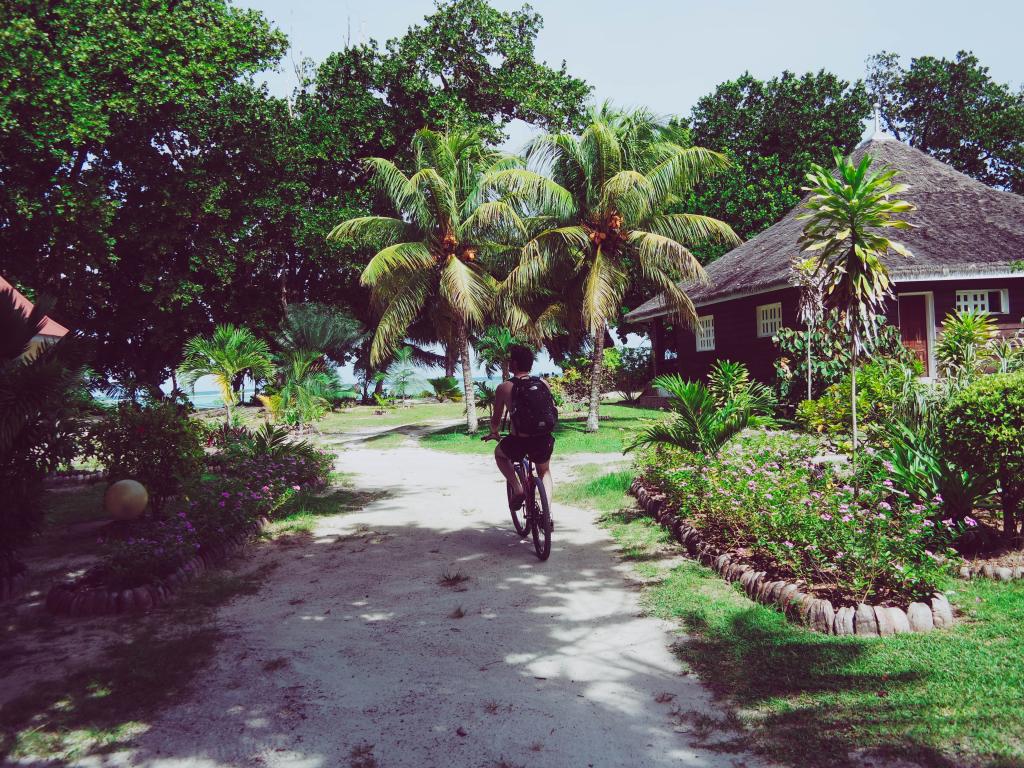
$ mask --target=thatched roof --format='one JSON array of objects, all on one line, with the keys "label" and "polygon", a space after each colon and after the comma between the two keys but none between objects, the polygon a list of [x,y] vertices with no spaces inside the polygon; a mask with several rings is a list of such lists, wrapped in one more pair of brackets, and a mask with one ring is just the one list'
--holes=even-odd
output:
[{"label": "thatched roof", "polygon": [[[1011,262],[1024,257],[1024,197],[988,187],[923,152],[880,133],[854,150],[854,159],[858,161],[866,151],[874,158],[873,168],[886,165],[902,171],[895,179],[911,186],[902,197],[914,203],[918,209],[905,217],[915,228],[895,232],[895,237],[914,253],[910,260],[891,253],[886,260],[895,281],[959,275],[979,277],[1009,271]],[[795,218],[804,210],[801,203],[775,224],[707,266],[708,284],[686,286],[687,292],[697,305],[778,289],[792,284],[792,263],[800,253],[797,244],[805,221]],[[636,308],[627,316],[633,321],[649,319],[666,313],[661,295]]]}]

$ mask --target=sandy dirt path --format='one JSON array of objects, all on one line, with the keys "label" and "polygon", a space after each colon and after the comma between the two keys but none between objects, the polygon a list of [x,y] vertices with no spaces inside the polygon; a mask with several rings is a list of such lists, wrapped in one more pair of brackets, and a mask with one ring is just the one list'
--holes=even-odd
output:
[{"label": "sandy dirt path", "polygon": [[[616,558],[612,539],[595,524],[594,513],[556,505],[556,529],[551,560],[541,564],[510,527],[503,486],[488,458],[447,454],[416,447],[380,451],[352,444],[341,449],[337,469],[354,474],[359,489],[378,491],[379,498],[361,512],[322,519],[312,539],[296,546],[263,545],[258,556],[281,561],[258,594],[237,599],[220,610],[219,623],[228,636],[189,699],[163,712],[131,753],[99,759],[98,765],[206,768],[230,766],[393,768],[547,766],[616,767],[764,765],[748,755],[704,748],[694,735],[694,715],[721,717],[698,680],[685,670],[669,649],[678,636],[669,625],[641,614],[637,585]],[[439,585],[441,576],[460,573],[469,579],[452,588]]]}]

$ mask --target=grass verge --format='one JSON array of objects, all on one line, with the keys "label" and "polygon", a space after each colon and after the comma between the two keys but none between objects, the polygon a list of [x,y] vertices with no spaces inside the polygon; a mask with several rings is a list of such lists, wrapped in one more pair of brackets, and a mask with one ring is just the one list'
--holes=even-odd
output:
[{"label": "grass verge", "polygon": [[[1024,682],[1024,584],[980,581],[956,584],[948,593],[963,616],[954,630],[872,640],[821,636],[790,624],[777,612],[750,601],[738,588],[696,562],[688,561],[669,570],[645,595],[645,605],[657,616],[681,621],[691,634],[675,651],[718,694],[735,706],[749,730],[752,743],[775,759],[799,766],[863,766],[866,754],[907,759],[938,768],[959,766],[1016,767],[1024,766],[1024,706],[1020,705]],[[642,574],[665,548],[669,534],[649,518],[622,510],[605,514],[602,521],[623,548],[625,558],[638,561]],[[624,486],[615,475],[583,481],[599,509],[612,505],[613,490]]]},{"label": "grass verge", "polygon": [[[621,454],[642,420],[663,415],[662,411],[617,404],[604,404],[601,408],[601,426],[597,433],[586,433],[586,413],[561,416],[555,431],[556,443],[555,454],[594,453],[610,453]],[[487,454],[493,452],[495,444],[482,442],[479,435],[467,435],[462,424],[438,430],[422,437],[420,441],[423,446],[449,452],[460,453]],[[482,428],[486,430],[486,422],[482,421]]]}]

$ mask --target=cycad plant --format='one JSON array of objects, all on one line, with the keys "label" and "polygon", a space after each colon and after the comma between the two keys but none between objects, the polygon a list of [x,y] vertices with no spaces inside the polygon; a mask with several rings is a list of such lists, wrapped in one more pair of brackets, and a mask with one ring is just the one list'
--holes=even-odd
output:
[{"label": "cycad plant", "polygon": [[273,371],[269,347],[266,342],[256,336],[248,329],[228,324],[217,325],[211,337],[197,335],[185,343],[183,360],[178,369],[178,374],[183,384],[193,390],[197,379],[209,375],[215,380],[226,408],[226,424],[232,423],[235,400],[234,384],[236,377],[247,375],[255,380],[271,378]]},{"label": "cycad plant", "polygon": [[554,308],[563,313],[561,297],[575,298],[583,329],[593,338],[591,386],[587,431],[598,429],[601,371],[607,326],[619,312],[630,281],[642,280],[661,289],[671,313],[684,322],[695,323],[695,308],[679,282],[704,278],[703,269],[688,246],[711,241],[735,244],[740,240],[727,224],[709,217],[689,213],[664,214],[665,206],[701,180],[728,167],[726,156],[700,147],[685,147],[671,141],[664,127],[645,112],[615,113],[606,108],[593,114],[582,135],[546,134],[533,140],[526,151],[527,167],[506,169],[490,174],[489,184],[511,199],[523,201],[533,215],[529,220],[531,236],[506,284],[514,303],[526,303],[543,293],[555,297]]},{"label": "cycad plant", "polygon": [[439,402],[456,401],[461,399],[462,395],[460,383],[456,377],[452,376],[440,376],[442,377],[431,378],[427,380],[434,392],[436,398]]},{"label": "cycad plant", "polygon": [[627,450],[646,445],[663,444],[673,445],[688,451],[709,456],[717,455],[724,446],[748,426],[763,426],[769,421],[751,413],[747,404],[739,400],[731,400],[720,406],[710,390],[700,381],[685,381],[679,376],[674,374],[656,377],[651,384],[667,392],[672,413],[668,419],[653,422],[642,428]]},{"label": "cycad plant", "polygon": [[762,383],[751,379],[748,368],[742,363],[719,359],[712,367],[708,376],[708,388],[720,408],[732,403],[744,408],[753,415],[766,419],[772,419],[778,401],[771,389]]},{"label": "cycad plant", "polygon": [[882,259],[891,251],[906,257],[912,256],[903,245],[886,237],[883,232],[888,229],[905,229],[911,226],[899,217],[916,209],[912,204],[896,197],[908,189],[907,185],[893,182],[897,170],[870,171],[872,159],[867,153],[857,165],[834,148],[836,174],[812,164],[804,190],[810,194],[804,205],[808,210],[798,218],[806,220],[799,244],[811,254],[808,264],[809,280],[820,286],[824,309],[837,309],[850,336],[850,363],[853,460],[855,469],[858,443],[856,377],[858,361],[864,347],[865,337],[871,335],[877,326],[877,317],[883,313],[884,302],[892,293],[888,269]]},{"label": "cycad plant", "polygon": [[360,216],[337,225],[328,236],[332,239],[355,239],[379,248],[362,273],[361,282],[372,289],[372,300],[381,313],[371,347],[371,364],[376,365],[400,344],[416,319],[425,315],[434,316],[436,327],[449,329],[442,341],[459,349],[469,432],[475,432],[478,426],[474,400],[469,338],[471,331],[483,327],[492,305],[496,283],[486,264],[503,249],[498,243],[520,241],[526,232],[522,220],[507,202],[490,199],[480,183],[483,172],[495,172],[514,161],[485,147],[474,133],[439,133],[422,128],[413,137],[414,173],[408,177],[391,161],[377,157],[365,161],[375,184],[390,199],[397,216]]}]

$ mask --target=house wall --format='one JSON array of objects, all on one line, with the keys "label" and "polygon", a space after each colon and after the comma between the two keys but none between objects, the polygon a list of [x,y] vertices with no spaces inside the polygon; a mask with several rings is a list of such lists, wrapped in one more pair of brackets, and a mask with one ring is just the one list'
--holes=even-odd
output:
[{"label": "house wall", "polygon": [[[685,328],[676,328],[672,338],[667,338],[670,329],[663,324],[656,350],[659,355],[657,369],[659,373],[677,372],[687,378],[705,378],[712,365],[721,358],[745,363],[754,377],[767,383],[773,382],[777,351],[770,338],[758,338],[757,333],[757,306],[779,302],[782,306],[782,324],[789,327],[803,327],[798,318],[799,292],[795,287],[756,295],[719,302],[698,308],[698,316],[712,315],[715,333],[715,350],[697,352],[695,332]],[[909,281],[896,284],[895,293],[929,292],[933,294],[936,340],[941,333],[941,323],[946,316],[955,311],[956,292],[962,290],[1008,290],[1009,313],[994,313],[993,317],[1003,335],[1011,335],[1024,326],[1024,275],[1017,277],[994,279],[956,279],[936,281]],[[893,299],[887,303],[886,315],[891,324],[899,326],[897,301]],[[679,356],[670,360],[673,351]]]}]

